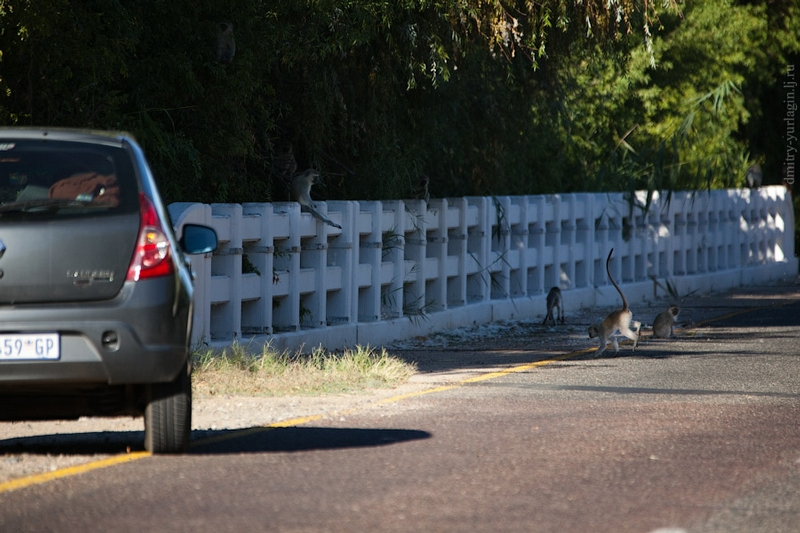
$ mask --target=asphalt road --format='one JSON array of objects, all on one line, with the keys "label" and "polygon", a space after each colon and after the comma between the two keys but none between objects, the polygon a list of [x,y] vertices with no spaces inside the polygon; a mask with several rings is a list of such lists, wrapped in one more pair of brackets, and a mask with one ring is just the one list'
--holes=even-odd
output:
[{"label": "asphalt road", "polygon": [[[0,532],[52,531],[333,532],[385,531],[389,532],[476,531],[495,532],[795,532],[800,530],[800,362],[797,351],[800,328],[800,300],[751,299],[717,311],[724,318],[685,330],[678,339],[645,342],[633,353],[629,345],[622,346],[620,356],[593,359],[585,352],[563,352],[557,356],[516,349],[513,364],[492,375],[476,373],[470,378],[339,416],[316,419],[288,427],[219,432],[211,439],[197,441],[188,456],[140,458],[0,494]],[[442,356],[449,361],[457,357],[457,349]],[[498,354],[482,353],[478,359],[491,360]]]}]

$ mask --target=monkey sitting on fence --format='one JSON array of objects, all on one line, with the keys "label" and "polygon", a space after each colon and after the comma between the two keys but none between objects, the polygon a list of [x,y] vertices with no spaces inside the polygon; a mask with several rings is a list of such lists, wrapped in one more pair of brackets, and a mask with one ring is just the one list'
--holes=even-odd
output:
[{"label": "monkey sitting on fence", "polygon": [[317,210],[315,205],[311,198],[310,192],[313,184],[316,183],[319,173],[315,170],[309,169],[291,179],[291,190],[292,200],[296,201],[301,204],[301,209],[311,213],[314,217],[327,224],[338,229],[343,228],[329,219]]},{"label": "monkey sitting on fence", "polygon": [[763,178],[763,172],[760,165],[757,162],[748,168],[745,174],[745,179],[747,187],[751,189],[758,189],[761,187]]}]

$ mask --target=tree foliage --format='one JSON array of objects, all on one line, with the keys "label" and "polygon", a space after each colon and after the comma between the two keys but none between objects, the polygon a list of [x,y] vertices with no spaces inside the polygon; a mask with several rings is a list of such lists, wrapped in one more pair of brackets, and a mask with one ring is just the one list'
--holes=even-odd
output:
[{"label": "tree foliage", "polygon": [[[800,51],[800,14],[794,2],[711,0],[686,5],[638,0],[544,0],[539,2],[486,0],[242,0],[234,3],[211,0],[0,0],[0,124],[70,126],[131,130],[146,148],[168,200],[215,202],[288,200],[286,187],[274,169],[281,143],[291,142],[299,169],[316,167],[326,178],[317,195],[341,199],[386,199],[407,197],[420,175],[430,176],[433,196],[736,185],[749,162],[762,160],[773,182],[780,181],[779,107],[772,107],[782,76]],[[217,62],[213,46],[221,21],[233,22],[237,53],[231,63]]]}]

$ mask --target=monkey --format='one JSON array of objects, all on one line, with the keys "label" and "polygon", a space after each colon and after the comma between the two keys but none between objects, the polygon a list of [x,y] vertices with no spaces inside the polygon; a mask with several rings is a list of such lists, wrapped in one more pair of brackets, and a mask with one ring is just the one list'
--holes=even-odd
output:
[{"label": "monkey", "polygon": [[292,199],[300,204],[302,209],[311,213],[314,217],[327,224],[338,229],[342,229],[342,227],[332,221],[316,210],[316,206],[311,199],[310,192],[312,186],[316,181],[319,175],[318,171],[309,169],[292,178],[291,189]]},{"label": "monkey", "polygon": [[759,189],[761,186],[763,177],[763,173],[761,168],[759,164],[755,163],[748,168],[745,174],[745,177],[748,188],[753,189]]},{"label": "monkey", "polygon": [[545,325],[549,319],[553,325],[556,325],[556,320],[553,313],[554,308],[558,308],[558,322],[561,324],[565,324],[562,294],[559,287],[552,287],[549,292],[546,298],[547,313],[541,325]]},{"label": "monkey", "polygon": [[219,22],[219,32],[216,39],[215,51],[217,61],[223,63],[231,63],[235,54],[235,42],[233,32],[233,25],[229,22]]},{"label": "monkey", "polygon": [[675,322],[680,312],[680,308],[676,305],[672,305],[658,315],[653,322],[653,337],[664,338],[668,338],[672,336]]},{"label": "monkey", "polygon": [[425,174],[421,173],[418,177],[415,185],[412,192],[413,198],[419,200],[424,200],[427,206],[430,202],[430,195],[429,190],[430,178]]},{"label": "monkey", "polygon": [[[633,351],[638,344],[639,332],[642,323],[635,321],[632,324],[632,314],[627,300],[623,292],[618,285],[611,274],[609,265],[614,249],[612,248],[609,253],[606,263],[607,274],[611,282],[619,293],[623,303],[622,308],[613,311],[605,317],[603,321],[591,325],[588,329],[589,338],[599,337],[599,347],[593,356],[598,357],[605,351],[608,341],[611,340],[616,354],[619,350],[618,343],[614,335],[617,331],[621,334],[634,342]],[[636,333],[630,329],[631,323],[636,330]]]}]

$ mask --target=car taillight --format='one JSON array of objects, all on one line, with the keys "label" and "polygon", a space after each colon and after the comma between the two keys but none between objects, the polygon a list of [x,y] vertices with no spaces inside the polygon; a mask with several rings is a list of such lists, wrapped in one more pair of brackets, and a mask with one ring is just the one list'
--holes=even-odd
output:
[{"label": "car taillight", "polygon": [[133,281],[173,274],[173,266],[171,258],[170,243],[164,231],[155,208],[150,200],[145,195],[140,194],[140,227],[137,245],[127,275],[127,280]]}]

